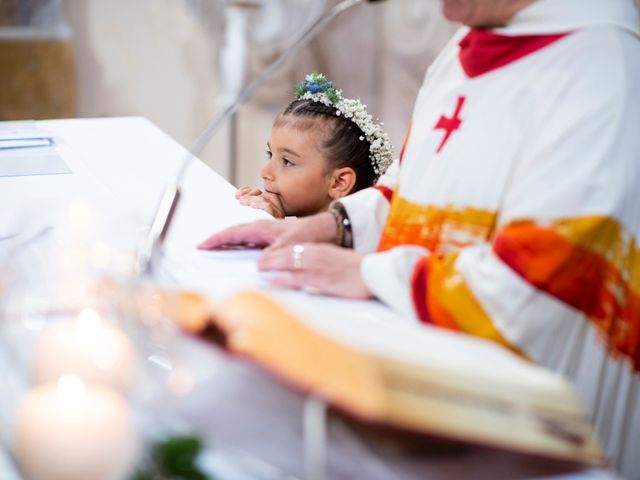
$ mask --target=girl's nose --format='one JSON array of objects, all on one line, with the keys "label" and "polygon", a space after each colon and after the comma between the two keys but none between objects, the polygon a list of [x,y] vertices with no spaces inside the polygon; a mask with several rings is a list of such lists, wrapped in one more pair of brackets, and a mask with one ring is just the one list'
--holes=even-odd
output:
[{"label": "girl's nose", "polygon": [[260,174],[263,180],[272,181],[273,179],[273,174],[271,166],[272,164],[272,160],[268,160],[261,170]]}]

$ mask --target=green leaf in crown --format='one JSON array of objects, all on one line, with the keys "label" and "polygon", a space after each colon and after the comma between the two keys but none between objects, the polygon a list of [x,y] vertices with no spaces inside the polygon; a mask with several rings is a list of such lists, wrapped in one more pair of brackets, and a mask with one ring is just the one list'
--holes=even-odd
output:
[{"label": "green leaf in crown", "polygon": [[307,93],[325,95],[330,100],[331,104],[335,104],[342,99],[340,92],[336,90],[332,81],[328,80],[326,76],[318,72],[314,72],[305,76],[305,80],[297,84],[295,90],[296,98],[299,99]]}]

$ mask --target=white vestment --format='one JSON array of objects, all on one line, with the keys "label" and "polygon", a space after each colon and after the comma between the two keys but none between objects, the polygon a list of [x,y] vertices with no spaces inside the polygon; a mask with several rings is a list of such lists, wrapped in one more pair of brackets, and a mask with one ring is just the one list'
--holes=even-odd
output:
[{"label": "white vestment", "polygon": [[[492,339],[540,363],[571,376],[589,409],[599,411],[596,421],[610,454],[619,459],[625,423],[630,425],[623,471],[629,474],[640,471],[640,456],[634,455],[640,440],[640,391],[638,384],[640,361],[640,97],[640,30],[637,10],[631,0],[538,0],[518,13],[507,26],[490,32],[461,29],[429,68],[417,100],[395,181],[388,187],[374,187],[342,199],[351,221],[355,248],[366,253],[361,268],[364,280],[378,298],[400,312],[427,322]],[[625,408],[632,383],[638,391],[630,409]],[[512,56],[499,48],[512,42],[519,50]]]}]

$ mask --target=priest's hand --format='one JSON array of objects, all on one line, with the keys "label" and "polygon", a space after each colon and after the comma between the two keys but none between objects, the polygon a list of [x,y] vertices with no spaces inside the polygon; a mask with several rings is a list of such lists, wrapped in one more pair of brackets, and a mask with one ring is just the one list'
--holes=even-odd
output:
[{"label": "priest's hand", "polygon": [[277,248],[298,243],[311,242],[333,242],[337,232],[335,221],[331,214],[325,212],[318,214],[298,219],[291,219],[263,220],[231,227],[213,235],[199,245],[198,248],[205,250],[226,248],[235,246],[262,247],[272,245],[272,248]]},{"label": "priest's hand", "polygon": [[287,273],[273,278],[271,284],[277,286],[298,289],[313,293],[356,299],[372,298],[373,294],[364,282],[360,273],[360,266],[362,259],[362,255],[353,250],[327,244],[317,244],[304,243],[277,247],[271,247],[264,252],[258,261],[258,266],[261,271],[278,271]]}]

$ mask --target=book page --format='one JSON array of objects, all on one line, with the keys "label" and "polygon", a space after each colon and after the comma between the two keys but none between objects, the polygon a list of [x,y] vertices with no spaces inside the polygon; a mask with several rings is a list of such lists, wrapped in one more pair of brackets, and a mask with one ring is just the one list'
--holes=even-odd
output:
[{"label": "book page", "polygon": [[435,366],[451,373],[491,378],[516,385],[520,383],[528,385],[537,384],[541,386],[548,385],[551,378],[557,378],[558,383],[563,381],[560,377],[518,356],[499,345],[483,339],[423,324],[400,317],[377,301],[352,301],[319,296],[312,296],[299,292],[279,290],[269,292],[286,307],[295,312],[300,320],[318,331],[355,348],[392,358]]}]

